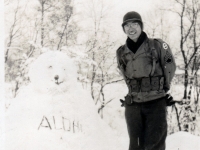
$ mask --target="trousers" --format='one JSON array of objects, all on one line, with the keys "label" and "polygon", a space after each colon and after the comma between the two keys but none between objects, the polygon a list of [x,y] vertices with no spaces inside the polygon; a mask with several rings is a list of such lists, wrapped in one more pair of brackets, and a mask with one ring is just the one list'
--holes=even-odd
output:
[{"label": "trousers", "polygon": [[166,107],[167,109],[165,98],[160,98],[160,99],[149,101],[150,102],[138,103],[134,102],[131,106],[125,104],[125,117],[130,141],[129,142],[129,150],[165,150],[165,142],[167,134],[167,121],[166,117],[167,113],[166,112]]}]

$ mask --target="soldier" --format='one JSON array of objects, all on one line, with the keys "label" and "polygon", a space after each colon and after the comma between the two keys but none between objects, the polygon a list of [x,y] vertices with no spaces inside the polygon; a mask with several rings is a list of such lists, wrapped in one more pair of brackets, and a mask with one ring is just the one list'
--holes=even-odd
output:
[{"label": "soldier", "polygon": [[117,57],[118,67],[120,70],[128,87],[129,91],[125,99],[125,115],[130,141],[129,150],[165,150],[165,142],[167,134],[167,128],[166,111],[167,105],[172,104],[166,97],[166,93],[170,90],[170,83],[175,73],[176,67],[174,58],[170,48],[167,43],[166,43],[160,39],[152,39],[148,38],[146,34],[143,30],[143,24],[141,16],[136,12],[132,11],[125,14],[123,20],[122,27],[127,37],[126,43],[118,48],[117,53]]}]

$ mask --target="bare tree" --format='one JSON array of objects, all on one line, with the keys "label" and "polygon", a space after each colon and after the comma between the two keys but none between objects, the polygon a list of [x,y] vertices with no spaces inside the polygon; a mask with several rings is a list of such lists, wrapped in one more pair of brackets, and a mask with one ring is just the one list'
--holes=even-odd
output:
[{"label": "bare tree", "polygon": [[95,81],[98,82],[99,85],[98,92],[99,93],[95,103],[96,105],[99,101],[100,103],[100,108],[98,109],[98,113],[101,113],[101,118],[103,118],[103,110],[106,106],[109,102],[110,103],[113,99],[108,100],[106,99],[104,90],[105,86],[110,84],[118,82],[124,80],[122,79],[118,79],[120,80],[115,79],[114,75],[115,75],[116,64],[116,60],[114,56],[112,55],[110,50],[114,48],[115,43],[113,42],[109,42],[109,38],[104,38],[103,42],[100,45],[97,52],[96,53],[98,56],[96,60],[98,63],[95,70],[96,76]]},{"label": "bare tree", "polygon": [[[193,49],[186,44],[189,42],[191,42],[191,37],[193,37],[192,40],[196,37],[194,33],[195,31],[198,13],[199,11],[199,5],[195,5],[200,2],[193,0],[192,0],[190,4],[187,0],[175,0],[176,3],[180,5],[181,9],[180,13],[176,11],[176,12],[180,18],[180,29],[181,33],[180,46],[180,50],[182,54],[184,61],[184,68],[185,72],[184,79],[184,94],[183,98],[186,99],[187,97],[188,92],[187,90],[189,78],[189,72],[188,74],[189,67],[192,61],[197,53],[198,49],[199,49],[199,45],[196,45]],[[197,8],[195,7],[198,6]],[[195,43],[197,44],[196,41]],[[195,30],[192,30],[193,29]]]},{"label": "bare tree", "polygon": [[[94,62],[96,62],[97,56],[96,52],[98,51],[98,40],[102,39],[101,38],[102,30],[102,24],[106,17],[106,14],[109,8],[105,5],[103,0],[99,0],[95,1],[96,0],[90,0],[89,3],[88,2],[86,6],[84,3],[83,8],[84,6],[86,11],[84,12],[87,16],[89,18],[92,20],[92,25],[90,39],[88,39],[87,43],[89,50],[88,48],[88,53],[91,57]],[[96,76],[96,67],[98,67],[94,64],[92,64],[91,75],[91,95],[93,99],[95,99],[94,90],[95,90],[94,85],[95,80]]]},{"label": "bare tree", "polygon": [[21,31],[21,29],[24,27],[20,26],[20,22],[22,18],[20,17],[23,15],[25,8],[26,10],[26,4],[24,8],[23,9],[20,5],[20,0],[17,0],[17,4],[15,9],[14,7],[14,14],[13,21],[9,30],[9,34],[7,46],[5,53],[5,64],[7,61],[9,56],[9,52],[11,48],[10,48],[15,40],[19,38]]},{"label": "bare tree", "polygon": [[67,39],[68,35],[66,34],[65,34],[67,29],[68,23],[69,25],[69,20],[71,17],[73,13],[73,7],[71,6],[67,3],[65,6],[65,7],[64,11],[65,9],[63,20],[64,18],[65,22],[64,27],[61,33],[60,34],[60,38],[59,42],[57,46],[57,50],[60,48],[62,41],[65,35],[66,35],[66,43],[67,45],[67,41],[68,37]]},{"label": "bare tree", "polygon": [[38,9],[41,14],[41,31],[40,29],[41,37],[41,46],[49,47],[53,49],[61,50],[61,47],[67,45],[69,41],[71,41],[75,39],[77,33],[76,24],[75,22],[71,21],[71,17],[72,19],[74,15],[73,6],[74,8],[73,4],[71,0],[58,0],[54,1],[50,0],[46,1],[42,0],[41,3],[40,7]]},{"label": "bare tree", "polygon": [[39,6],[38,10],[41,14],[41,38],[40,36],[41,40],[41,45],[43,48],[44,44],[44,40],[47,33],[47,31],[45,31],[45,26],[47,22],[46,21],[47,14],[50,10],[51,9],[54,7],[55,3],[52,3],[55,1],[49,0],[39,0],[40,4],[40,8]]},{"label": "bare tree", "polygon": [[[146,18],[148,19],[145,19],[149,21],[145,22],[145,24],[144,28],[145,28],[148,35],[152,38],[160,38],[166,41],[171,41],[168,39],[170,32],[168,31],[170,31],[172,27],[171,28],[171,24],[168,20],[164,19],[167,18],[167,14],[165,9],[161,8],[159,7],[161,6],[157,6],[160,8],[152,12],[147,14]],[[152,19],[149,19],[150,18]]]},{"label": "bare tree", "polygon": [[[198,63],[200,43],[199,40],[200,39],[199,34],[199,21],[198,17],[199,15],[200,5],[199,1],[195,0],[188,1],[184,0],[174,0],[174,6],[178,6],[178,10],[177,7],[170,11],[172,11],[176,13],[180,19],[180,49],[184,62],[184,92],[182,104],[181,106],[175,106],[176,113],[178,124],[179,130],[181,131],[182,130],[187,131],[193,133],[195,129],[197,109],[198,104],[199,106],[198,101],[194,100],[194,104],[191,103],[192,89],[192,87],[196,88],[196,85],[194,85],[194,80],[195,78],[197,82],[198,75],[197,77],[197,72],[199,67]],[[188,90],[188,86],[190,85],[189,92]]]},{"label": "bare tree", "polygon": [[192,36],[189,38],[191,39],[191,43],[192,43],[190,47],[191,47],[191,50],[192,48],[194,52],[195,52],[193,60],[193,63],[191,67],[191,71],[190,86],[187,98],[190,99],[191,99],[192,88],[194,84],[193,85],[195,77],[197,77],[197,73],[199,69],[199,67],[197,59],[199,55],[200,50],[200,46],[199,37],[200,32],[199,21],[198,23],[199,17],[198,19],[200,12],[199,14],[200,8],[200,3],[198,7],[198,5],[195,5],[199,2],[195,0],[192,3],[192,7],[190,12],[187,13],[189,13],[191,17],[190,20],[194,20],[194,24],[192,28],[192,32],[191,30]]}]

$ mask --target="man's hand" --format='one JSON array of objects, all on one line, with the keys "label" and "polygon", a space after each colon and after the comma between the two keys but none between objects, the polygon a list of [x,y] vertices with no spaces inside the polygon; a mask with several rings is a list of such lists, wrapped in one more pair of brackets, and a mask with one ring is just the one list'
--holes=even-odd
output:
[{"label": "man's hand", "polygon": [[124,102],[125,104],[125,101],[121,99],[120,100],[121,104],[122,102],[121,107],[125,106]]},{"label": "man's hand", "polygon": [[167,106],[171,106],[175,104],[177,102],[175,101],[174,101],[172,96],[170,94],[166,94],[165,98]]}]

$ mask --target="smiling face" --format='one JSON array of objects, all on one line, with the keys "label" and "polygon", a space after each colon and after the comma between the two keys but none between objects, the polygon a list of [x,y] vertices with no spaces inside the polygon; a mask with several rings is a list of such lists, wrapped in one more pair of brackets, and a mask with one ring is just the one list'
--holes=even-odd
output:
[{"label": "smiling face", "polygon": [[77,74],[76,67],[73,63],[71,59],[63,53],[61,52],[48,52],[39,56],[36,60],[32,65],[29,74],[30,80],[35,89],[41,92],[46,92],[50,94],[56,94],[63,93],[67,91],[74,86],[77,81]]},{"label": "smiling face", "polygon": [[139,22],[130,21],[128,22],[124,25],[124,31],[129,38],[135,42],[137,42],[138,39],[142,31],[142,30],[139,24],[137,23]]}]

